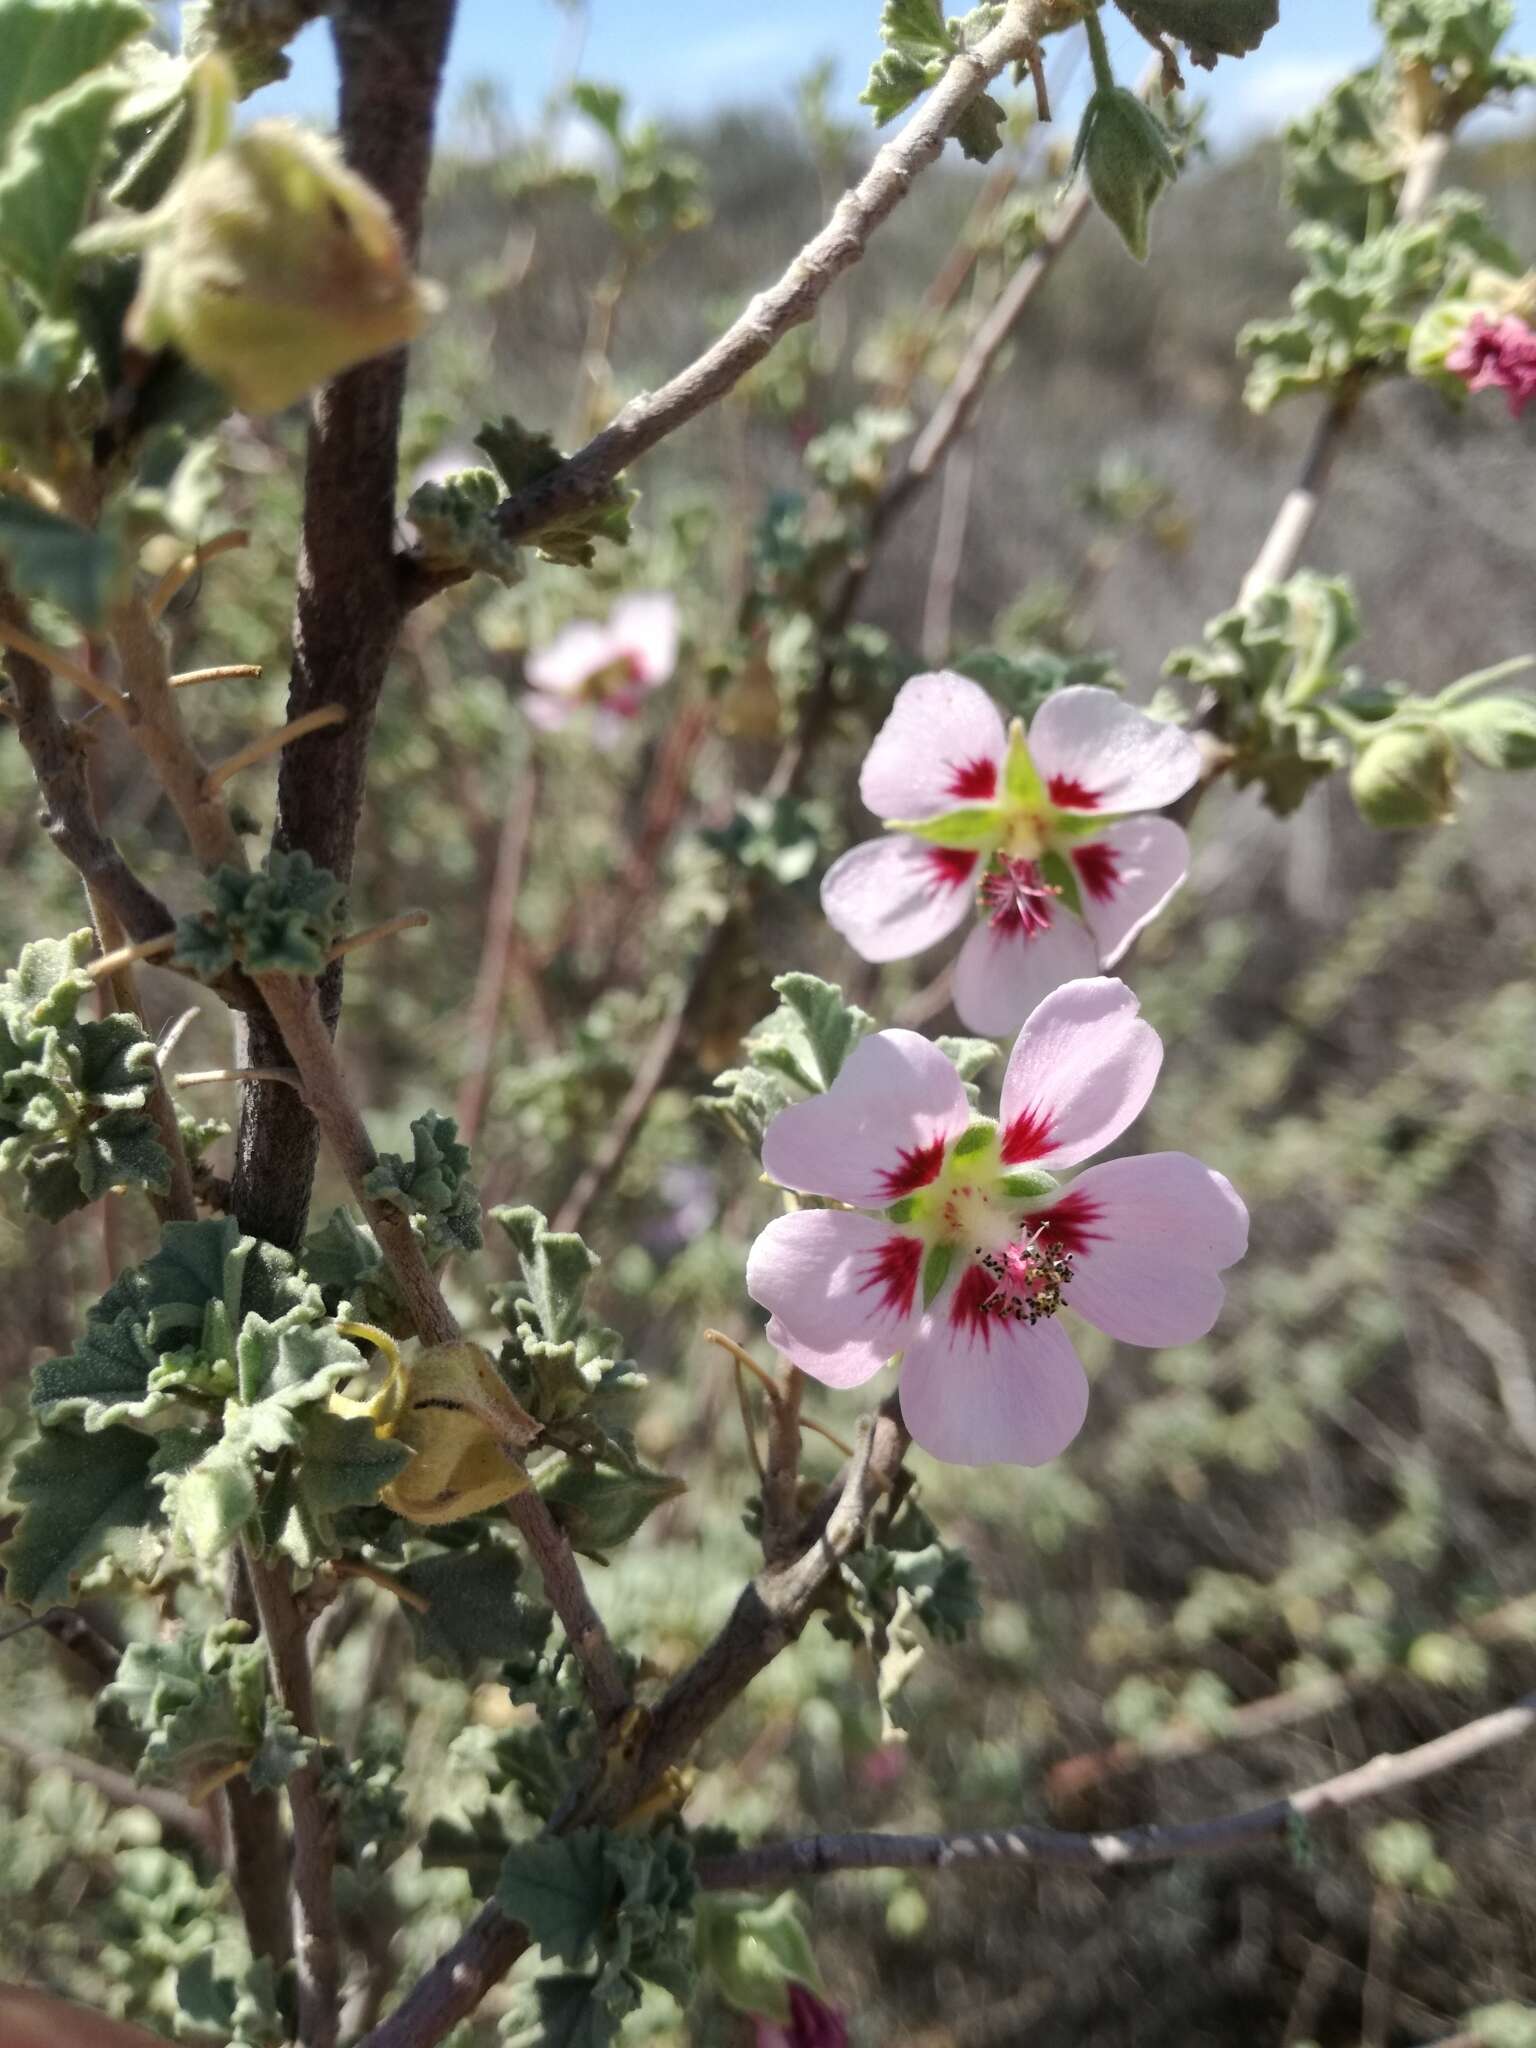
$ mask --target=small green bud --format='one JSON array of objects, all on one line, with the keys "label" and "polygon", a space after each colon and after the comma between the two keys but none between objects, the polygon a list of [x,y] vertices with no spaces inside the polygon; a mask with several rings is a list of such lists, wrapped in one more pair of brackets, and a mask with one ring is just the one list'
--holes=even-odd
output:
[{"label": "small green bud", "polygon": [[1089,101],[1079,133],[1074,164],[1084,166],[1096,204],[1119,231],[1131,255],[1142,263],[1148,256],[1148,215],[1163,189],[1177,177],[1177,168],[1164,127],[1135,93],[1121,86],[1100,86]]},{"label": "small green bud", "polygon": [[1457,756],[1453,742],[1441,726],[1424,723],[1393,724],[1366,745],[1357,757],[1351,774],[1351,789],[1360,812],[1370,824],[1382,829],[1402,829],[1445,823],[1454,815]]},{"label": "small green bud", "polygon": [[794,1892],[785,1892],[767,1905],[744,1907],[706,1895],[697,1900],[696,1943],[700,1967],[712,1976],[723,1997],[738,2010],[783,2024],[789,2020],[789,1986],[796,1982],[818,1989],[821,1979]]}]

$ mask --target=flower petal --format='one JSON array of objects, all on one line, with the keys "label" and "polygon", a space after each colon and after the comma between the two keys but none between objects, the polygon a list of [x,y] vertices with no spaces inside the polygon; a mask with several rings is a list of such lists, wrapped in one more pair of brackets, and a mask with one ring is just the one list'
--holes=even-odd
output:
[{"label": "flower petal", "polygon": [[1061,809],[1118,813],[1160,808],[1184,793],[1199,777],[1202,759],[1197,743],[1178,728],[1147,716],[1111,691],[1091,685],[1074,685],[1049,696],[1035,717],[1028,732],[1028,751],[1053,800]]},{"label": "flower petal", "polygon": [[763,1148],[764,1170],[782,1186],[867,1207],[883,1207],[933,1180],[939,1172],[945,1147],[969,1125],[970,1113],[964,1088],[952,1063],[931,1042],[908,1030],[890,1030],[866,1038],[856,1045],[829,1092],[783,1109],[767,1128]]},{"label": "flower petal", "polygon": [[941,815],[965,803],[991,801],[1006,748],[1005,722],[983,688],[963,676],[943,672],[916,676],[903,685],[864,762],[860,778],[860,792],[866,807],[883,819],[915,820]]},{"label": "flower petal", "polygon": [[1140,815],[1110,826],[1091,840],[1074,845],[1069,856],[1080,885],[1084,919],[1097,943],[1101,965],[1111,967],[1124,953],[1134,938],[1163,908],[1186,879],[1189,863],[1189,843],[1184,830],[1167,818]]},{"label": "flower petal", "polygon": [[1124,1342],[1151,1347],[1187,1343],[1204,1336],[1217,1319],[1225,1294],[1217,1273],[1242,1257],[1247,1245],[1248,1217],[1245,1205],[1225,1177],[1184,1153],[1162,1153],[1110,1161],[1084,1172],[1061,1197],[1032,1216],[1072,1254],[1076,1272],[1064,1292],[1065,1303],[1107,1334]]},{"label": "flower petal", "polygon": [[966,1292],[963,1274],[960,1283],[947,1288],[906,1350],[899,1388],[903,1418],[915,1441],[935,1457],[960,1466],[999,1462],[1036,1466],[1058,1456],[1081,1430],[1088,1403],[1088,1381],[1069,1336],[1053,1318],[1031,1325],[1008,1317],[970,1315],[962,1307]]},{"label": "flower petal", "polygon": [[1124,1131],[1144,1107],[1160,1070],[1163,1048],[1157,1033],[1139,1015],[1139,1002],[1128,986],[1116,979],[1099,977],[1072,982],[1042,1001],[1019,1033],[1004,1077],[1000,1108],[1003,1162],[1012,1166],[1028,1164],[1054,1169],[1091,1157]]},{"label": "flower petal", "polygon": [[621,658],[623,653],[607,628],[586,620],[567,626],[542,649],[529,654],[524,667],[525,679],[535,689],[562,695],[576,695],[588,679]]},{"label": "flower petal", "polygon": [[827,1384],[842,1387],[860,1385],[904,1346],[921,1313],[919,1285],[923,1242],[877,1219],[831,1210],[800,1210],[774,1219],[759,1236],[749,1252],[746,1275],[747,1292],[772,1315],[771,1340],[802,1368]]},{"label": "flower petal", "polygon": [[642,593],[617,602],[609,615],[608,632],[617,653],[628,658],[635,680],[650,690],[668,681],[676,665],[679,631],[678,607],[675,600],[666,593]]},{"label": "flower petal", "polygon": [[893,836],[856,846],[833,863],[822,884],[822,908],[830,923],[865,961],[885,962],[920,953],[960,925],[974,901],[970,883],[978,855],[934,847],[905,836]]},{"label": "flower petal", "polygon": [[1065,910],[1057,909],[1048,927],[1026,935],[1015,923],[1003,931],[982,923],[967,938],[956,961],[953,978],[953,998],[956,1011],[969,1031],[1000,1038],[1016,1031],[1040,1001],[1064,983],[1093,975],[1098,965],[1097,947],[1082,922]]}]

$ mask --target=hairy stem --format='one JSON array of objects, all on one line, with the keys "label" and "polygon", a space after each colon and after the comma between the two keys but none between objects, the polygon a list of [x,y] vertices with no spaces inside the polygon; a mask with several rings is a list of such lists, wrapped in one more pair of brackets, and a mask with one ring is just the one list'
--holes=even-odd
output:
[{"label": "hairy stem", "polygon": [[[293,1943],[298,1982],[298,2048],[335,2048],[338,2032],[340,1945],[334,1890],[338,1819],[334,1803],[321,1786],[319,1758],[314,1754],[289,1779],[288,1790],[293,1829],[292,1900]],[[274,1693],[304,1736],[316,1741],[318,1732],[304,1625],[284,1564],[259,1558],[247,1548],[243,1557],[258,1613]]]}]

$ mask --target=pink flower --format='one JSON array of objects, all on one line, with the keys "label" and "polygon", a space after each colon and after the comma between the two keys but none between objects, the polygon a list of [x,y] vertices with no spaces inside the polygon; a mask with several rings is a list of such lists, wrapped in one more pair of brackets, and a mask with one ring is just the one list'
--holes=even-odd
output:
[{"label": "pink flower", "polygon": [[1536,331],[1516,315],[1507,315],[1495,321],[1480,312],[1474,314],[1459,343],[1445,356],[1446,369],[1466,382],[1473,393],[1496,388],[1507,392],[1510,412],[1517,419],[1536,396]]},{"label": "pink flower", "polygon": [[959,953],[954,974],[954,1005],[968,1029],[996,1037],[1015,1031],[1040,998],[1064,983],[1113,964],[1183,882],[1188,866],[1188,841],[1176,823],[1144,814],[1183,795],[1200,774],[1200,751],[1187,735],[1132,708],[1102,687],[1072,686],[1047,698],[1026,733],[1019,721],[1008,728],[988,695],[971,680],[947,672],[914,677],[905,684],[863,764],[859,789],[866,806],[887,823],[891,836],[858,846],[833,863],[823,882],[822,905],[829,920],[863,958],[880,963],[919,953],[954,931],[974,908],[979,920]]},{"label": "pink flower", "polygon": [[806,1986],[797,1982],[789,1986],[790,2020],[787,2028],[760,2017],[756,2024],[754,2048],[847,2048],[849,2038],[846,2023],[840,2014],[821,2000]]},{"label": "pink flower", "polygon": [[1146,1104],[1162,1061],[1162,1044],[1118,979],[1076,980],[1045,998],[1023,1026],[1008,1062],[998,1122],[974,1119],[957,1070],[933,1044],[910,1031],[885,1031],[859,1042],[829,1092],[783,1110],[767,1128],[763,1165],[779,1185],[851,1206],[798,1210],[769,1223],[747,1261],[747,1290],[770,1313],[769,1340],[806,1372],[833,1388],[858,1387],[900,1352],[902,1413],[913,1438],[934,1456],[962,1466],[1003,1460],[1033,1466],[1057,1457],[1081,1429],[1089,1394],[1085,1374],[1058,1312],[1069,1308],[1116,1340],[1154,1348],[1191,1342],[1212,1329],[1225,1294],[1217,1275],[1246,1250],[1247,1209],[1223,1176],[1181,1152],[1111,1160],[1059,1187],[1054,1175],[1091,1157],[1122,1133]]},{"label": "pink flower", "polygon": [[526,698],[524,708],[532,721],[546,731],[560,729],[587,708],[593,711],[596,738],[609,745],[641,708],[646,696],[670,679],[677,661],[678,615],[675,601],[667,594],[651,593],[623,599],[614,606],[605,624],[585,620],[564,628],[545,648],[529,655],[524,671],[531,690],[545,694]]}]

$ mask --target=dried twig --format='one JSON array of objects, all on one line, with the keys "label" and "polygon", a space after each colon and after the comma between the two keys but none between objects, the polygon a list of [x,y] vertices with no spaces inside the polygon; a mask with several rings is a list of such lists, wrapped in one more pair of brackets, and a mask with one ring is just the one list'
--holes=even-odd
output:
[{"label": "dried twig", "polygon": [[342,938],[329,952],[328,961],[333,962],[357,951],[407,930],[422,928],[430,923],[430,912],[412,909]]},{"label": "dried twig", "polygon": [[121,717],[127,712],[127,701],[118,691],[95,676],[91,670],[59,649],[37,638],[14,622],[10,616],[0,615],[0,645],[14,655],[23,656],[56,678],[72,685],[91,697],[97,705]]},{"label": "dried twig", "polygon": [[161,576],[149,595],[148,606],[150,617],[159,620],[175,597],[206,563],[226,553],[243,548],[248,544],[249,536],[245,530],[231,529],[201,544],[180,559]]},{"label": "dried twig", "polygon": [[227,679],[257,679],[264,673],[260,664],[234,663],[214,666],[172,675],[169,679],[171,689],[180,689],[199,686]]},{"label": "dried twig", "polygon": [[342,705],[333,703],[318,707],[287,722],[281,727],[260,735],[207,771],[205,786],[209,794],[219,791],[236,774],[271,757],[294,742],[314,732],[345,723],[348,714]]}]

